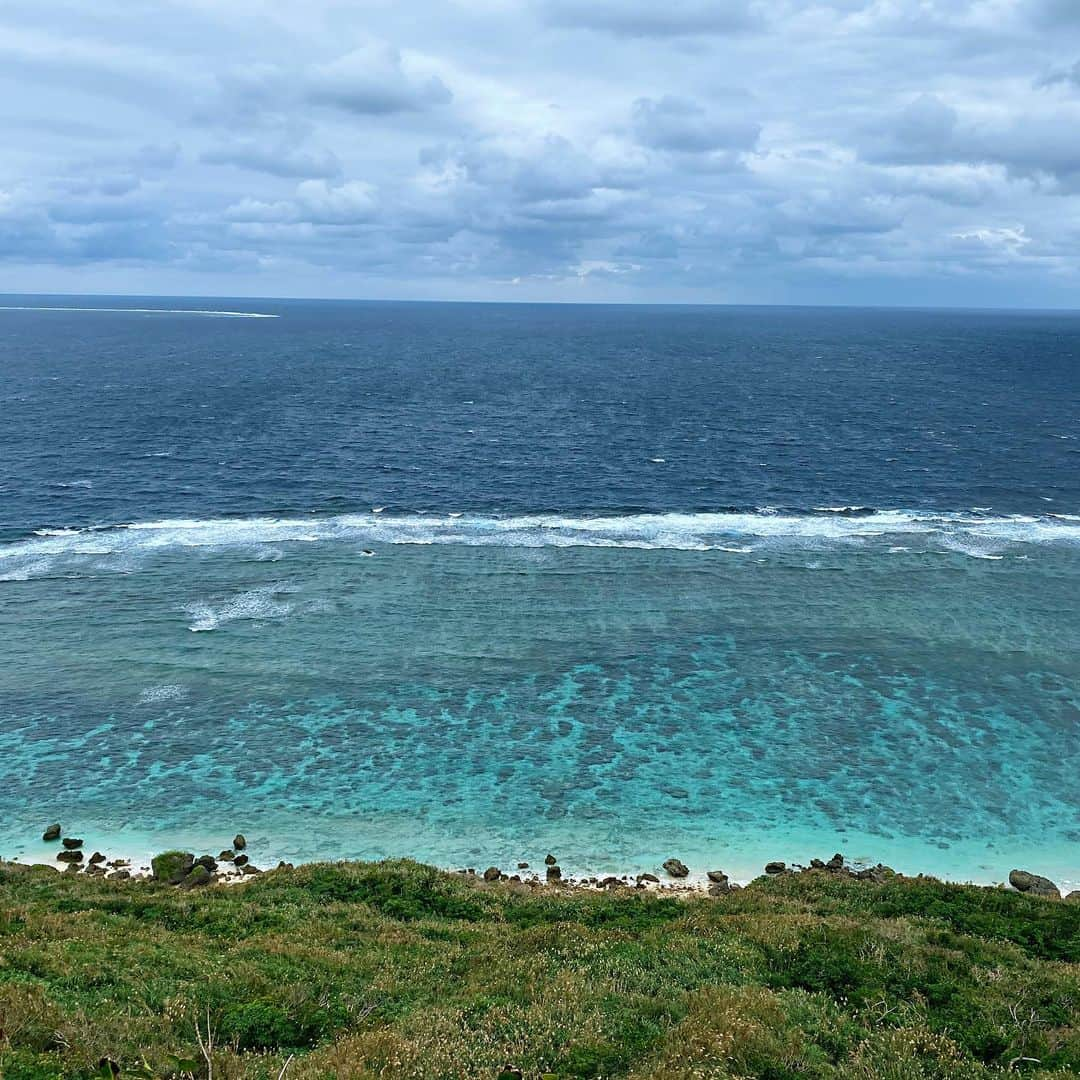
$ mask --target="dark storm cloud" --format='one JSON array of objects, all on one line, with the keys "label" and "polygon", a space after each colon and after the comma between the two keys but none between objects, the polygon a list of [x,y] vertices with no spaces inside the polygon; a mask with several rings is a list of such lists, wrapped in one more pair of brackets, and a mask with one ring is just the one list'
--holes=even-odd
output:
[{"label": "dark storm cloud", "polygon": [[602,299],[789,300],[880,296],[963,301],[1015,283],[1050,302],[1077,294],[1080,155],[1072,135],[1080,121],[1080,8],[1070,0],[695,0],[454,0],[356,6],[321,0],[291,6],[265,0],[150,0],[146,3],[9,0],[0,13],[0,116],[8,133],[0,163],[0,286],[134,291]]}]

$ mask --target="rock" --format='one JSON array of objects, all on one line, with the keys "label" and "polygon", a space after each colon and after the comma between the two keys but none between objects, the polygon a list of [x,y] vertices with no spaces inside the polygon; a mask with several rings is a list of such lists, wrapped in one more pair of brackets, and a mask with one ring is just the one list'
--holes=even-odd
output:
[{"label": "rock", "polygon": [[101,853],[96,851],[89,857],[89,864],[95,865],[106,862],[106,857]]},{"label": "rock", "polygon": [[844,858],[842,854],[836,852],[825,865],[826,869],[834,871],[841,870],[844,866]]},{"label": "rock", "polygon": [[246,839],[243,834],[237,834],[234,838],[232,848],[237,851],[241,851],[245,849],[247,845]]},{"label": "rock", "polygon": [[671,877],[678,878],[684,878],[688,876],[689,870],[686,865],[676,858],[670,858],[662,864],[664,869]]},{"label": "rock", "polygon": [[241,870],[244,875],[257,875],[262,873],[263,871],[249,863],[245,863]]},{"label": "rock", "polygon": [[491,866],[484,871],[483,875],[483,879],[488,882],[497,881],[501,877],[501,872],[497,867]]},{"label": "rock", "polygon": [[277,869],[282,870],[280,869],[290,870],[294,869],[294,864],[280,860],[278,864]]},{"label": "rock", "polygon": [[49,826],[44,831],[42,839],[47,842],[59,839],[61,834],[61,825],[57,823]]},{"label": "rock", "polygon": [[1039,875],[1033,874],[1027,871],[1014,869],[1009,873],[1009,882],[1018,891],[1034,895],[1060,898],[1060,892],[1056,885],[1048,879]]},{"label": "rock", "polygon": [[58,852],[56,860],[74,865],[82,862],[84,857],[84,852],[76,850],[66,850]]},{"label": "rock", "polygon": [[212,875],[205,865],[197,863],[183,879],[180,883],[182,889],[189,889],[207,885],[211,883],[212,879]]},{"label": "rock", "polygon": [[61,843],[65,849],[72,850],[78,849],[82,847],[84,843],[82,839],[74,838],[64,838]]},{"label": "rock", "polygon": [[87,876],[104,877],[106,872],[105,867],[98,865],[87,865],[85,872]]},{"label": "rock", "polygon": [[557,865],[553,864],[548,864],[546,874],[548,881],[557,881],[561,880],[562,876],[561,868]]},{"label": "rock", "polygon": [[519,862],[517,865],[517,869],[522,870],[529,869],[529,862]]},{"label": "rock", "polygon": [[709,895],[714,896],[726,895],[733,890],[727,874],[720,870],[707,871],[707,878],[710,883],[707,890]]},{"label": "rock", "polygon": [[236,855],[233,861],[235,866],[242,867],[248,863],[249,857],[245,854]]},{"label": "rock", "polygon": [[211,873],[215,872],[218,867],[217,861],[211,855],[203,855],[195,860],[195,865],[204,867]]},{"label": "rock", "polygon": [[129,870],[121,868],[114,871],[109,877],[110,880],[129,880],[132,876]]},{"label": "rock", "polygon": [[786,864],[781,861],[771,861],[765,865],[765,873],[771,875],[782,874],[786,869]]},{"label": "rock", "polygon": [[1080,902],[1080,890],[1072,890],[1063,898],[1067,901],[1072,902]]},{"label": "rock", "polygon": [[545,856],[545,864],[548,866],[553,866],[557,864],[557,860],[555,856],[549,853],[549,854]]},{"label": "rock", "polygon": [[810,864],[810,869],[826,869],[826,864],[821,860],[816,858],[812,858]]},{"label": "rock", "polygon": [[236,854],[231,850],[224,850],[218,854],[218,861],[223,862],[230,862],[234,860]]},{"label": "rock", "polygon": [[605,889],[624,888],[624,882],[617,877],[613,876],[608,876],[599,882],[599,887]]},{"label": "rock", "polygon": [[151,860],[152,874],[154,880],[166,882],[170,884],[178,884],[190,873],[194,864],[194,855],[190,853],[177,851],[169,851],[156,856]]},{"label": "rock", "polygon": [[646,882],[658,884],[660,879],[654,874],[646,872],[638,875],[636,879],[638,883]]}]

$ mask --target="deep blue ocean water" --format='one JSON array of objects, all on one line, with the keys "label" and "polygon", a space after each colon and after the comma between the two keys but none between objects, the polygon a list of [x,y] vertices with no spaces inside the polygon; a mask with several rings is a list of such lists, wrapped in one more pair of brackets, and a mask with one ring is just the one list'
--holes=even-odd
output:
[{"label": "deep blue ocean water", "polygon": [[[844,854],[957,877],[999,881],[1018,863],[1070,882],[1080,875],[1080,317],[1068,314],[739,308],[668,308],[3,297],[0,309],[0,855],[37,856],[42,825],[58,819],[93,845],[142,853],[169,844],[221,848],[239,827],[260,859],[412,855],[448,866],[537,861],[554,849],[569,872],[649,869],[668,856],[749,877],[766,860]],[[193,310],[259,312],[277,319],[194,314]]]}]

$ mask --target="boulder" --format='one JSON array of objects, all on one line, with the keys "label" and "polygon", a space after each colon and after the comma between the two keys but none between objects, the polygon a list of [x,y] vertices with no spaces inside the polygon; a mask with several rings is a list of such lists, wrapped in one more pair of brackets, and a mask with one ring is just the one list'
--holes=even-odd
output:
[{"label": "boulder", "polygon": [[522,861],[517,864],[517,869],[522,870],[529,869],[529,863]]},{"label": "boulder", "polygon": [[59,852],[56,857],[57,861],[68,863],[74,865],[82,862],[84,857],[84,852],[77,850],[64,850]]},{"label": "boulder", "polygon": [[182,889],[189,889],[204,886],[210,884],[212,880],[212,873],[203,865],[197,862],[180,883]]},{"label": "boulder", "polygon": [[262,873],[263,871],[249,863],[245,863],[241,870],[244,875],[257,875]]},{"label": "boulder", "polygon": [[823,861],[817,858],[812,858],[810,862],[810,869],[825,869],[826,865]]},{"label": "boulder", "polygon": [[786,869],[786,864],[782,861],[771,861],[765,865],[765,873],[771,875],[775,875],[783,873]]},{"label": "boulder", "polygon": [[106,858],[102,853],[95,851],[88,860],[90,865],[95,865],[106,862]]},{"label": "boulder", "polygon": [[686,878],[689,874],[689,870],[683,862],[676,858],[670,858],[662,864],[664,869],[671,877],[678,878]]},{"label": "boulder", "polygon": [[42,839],[47,842],[54,841],[60,838],[61,832],[61,826],[57,822],[47,827],[44,832]]},{"label": "boulder", "polygon": [[707,872],[707,877],[709,881],[714,883],[723,884],[728,882],[728,877],[722,870],[712,870]]},{"label": "boulder", "polygon": [[217,862],[211,855],[203,855],[196,859],[195,860],[195,865],[204,867],[211,873],[215,872],[218,867]]},{"label": "boulder", "polygon": [[124,868],[120,868],[113,871],[109,876],[110,880],[129,880],[132,876],[130,871]]},{"label": "boulder", "polygon": [[247,844],[246,839],[243,834],[237,834],[234,838],[232,846],[234,850],[241,851],[245,849]]},{"label": "boulder", "polygon": [[561,880],[562,876],[561,868],[555,864],[548,864],[546,874],[547,879],[550,881],[557,881]]},{"label": "boulder", "polygon": [[65,849],[72,850],[78,849],[82,847],[84,842],[82,839],[69,837],[62,840],[62,844]]},{"label": "boulder", "polygon": [[228,849],[219,853],[218,860],[220,862],[230,862],[234,860],[235,854],[232,850]]},{"label": "boulder", "polygon": [[498,867],[491,866],[483,872],[483,879],[488,882],[497,881],[501,877],[501,872]]},{"label": "boulder", "polygon": [[1009,882],[1018,891],[1034,895],[1059,898],[1061,894],[1057,886],[1047,878],[1023,870],[1013,869],[1009,875]]},{"label": "boulder", "polygon": [[825,865],[826,870],[838,871],[844,867],[844,858],[842,854],[836,852]]},{"label": "boulder", "polygon": [[236,855],[233,861],[235,866],[242,867],[246,865],[249,861],[249,857],[245,854],[239,854],[241,855]]},{"label": "boulder", "polygon": [[1080,902],[1080,890],[1072,890],[1063,898],[1067,901],[1074,902]]},{"label": "boulder", "polygon": [[169,851],[156,856],[151,860],[152,876],[154,880],[166,882],[170,884],[177,884],[186,878],[194,865],[194,854],[178,851]]},{"label": "boulder", "polygon": [[647,882],[657,884],[659,884],[660,879],[654,874],[648,872],[637,875],[636,881],[640,883]]},{"label": "boulder", "polygon": [[549,854],[545,856],[545,860],[544,861],[547,866],[553,866],[557,864],[557,860],[555,856],[549,853]]},{"label": "boulder", "polygon": [[625,887],[623,881],[613,875],[606,877],[598,883],[600,888],[605,889],[613,889]]}]

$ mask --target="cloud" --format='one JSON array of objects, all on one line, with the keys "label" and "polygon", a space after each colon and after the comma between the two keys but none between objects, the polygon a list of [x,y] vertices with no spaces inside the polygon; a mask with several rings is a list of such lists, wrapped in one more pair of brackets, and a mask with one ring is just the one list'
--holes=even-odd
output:
[{"label": "cloud", "polygon": [[357,180],[347,181],[335,186],[325,180],[311,179],[300,183],[291,199],[267,202],[251,198],[244,198],[224,211],[228,221],[239,222],[326,225],[354,225],[371,221],[377,207],[376,193],[371,185]]},{"label": "cloud", "polygon": [[1080,15],[1064,0],[668,0],[467,0],[363,5],[157,0],[151,3],[8,0],[0,11],[0,112],[7,136],[0,166],[0,289],[116,283],[144,291],[587,299],[895,300],[902,279],[907,303],[1021,295],[1050,303],[1080,296],[1080,151],[1069,135],[1080,123]]},{"label": "cloud", "polygon": [[407,71],[397,50],[382,42],[369,42],[325,64],[316,65],[305,74],[303,93],[307,100],[318,104],[331,105],[353,113],[379,115],[421,111],[451,102],[452,93],[436,75],[415,74]]},{"label": "cloud", "polygon": [[689,153],[702,153],[719,150],[742,151],[753,149],[761,133],[760,125],[738,117],[731,118],[711,115],[695,101],[667,95],[657,100],[642,97],[633,104],[633,126],[638,142],[655,149]]},{"label": "cloud", "polygon": [[202,162],[214,165],[225,165],[280,177],[334,178],[342,173],[341,161],[330,151],[309,151],[281,144],[268,146],[251,139],[220,144],[203,152],[199,157]]},{"label": "cloud", "polygon": [[540,7],[542,17],[551,25],[600,31],[628,37],[665,38],[695,35],[719,35],[745,32],[759,27],[761,21],[750,4],[742,0],[732,0],[722,3],[717,0],[670,0],[660,3],[649,0],[543,0]]}]

